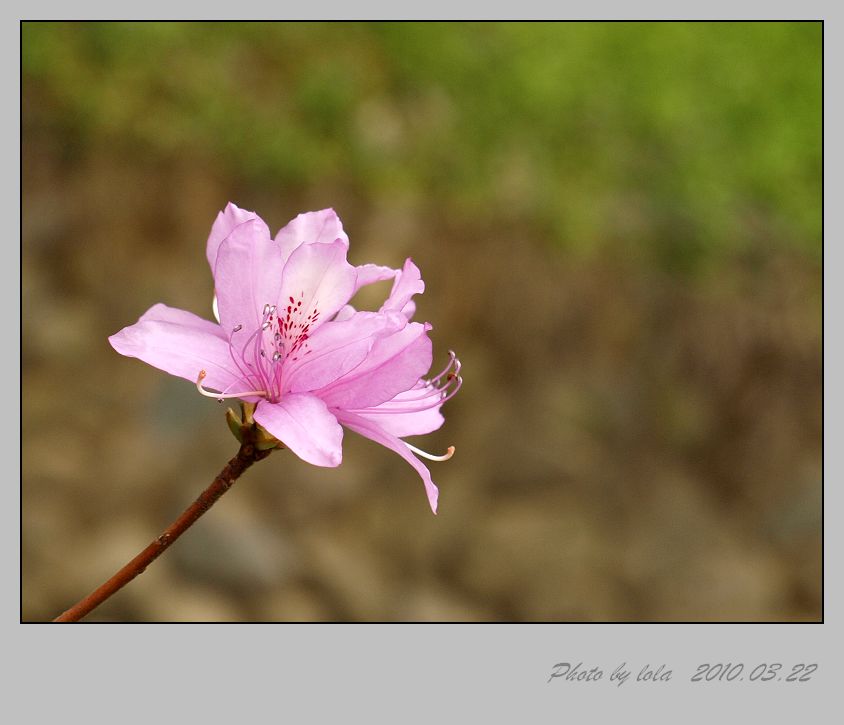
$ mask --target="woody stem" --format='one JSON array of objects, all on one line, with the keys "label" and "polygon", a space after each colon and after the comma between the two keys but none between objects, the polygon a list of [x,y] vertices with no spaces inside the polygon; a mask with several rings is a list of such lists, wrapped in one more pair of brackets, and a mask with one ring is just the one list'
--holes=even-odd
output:
[{"label": "woody stem", "polygon": [[53,622],[76,622],[101,604],[140,574],[156,559],[219,499],[250,466],[268,456],[273,450],[258,450],[251,436],[252,431],[247,431],[237,455],[231,459],[213,481],[185,511],[158,537],[109,579],[87,596],[55,618]]}]

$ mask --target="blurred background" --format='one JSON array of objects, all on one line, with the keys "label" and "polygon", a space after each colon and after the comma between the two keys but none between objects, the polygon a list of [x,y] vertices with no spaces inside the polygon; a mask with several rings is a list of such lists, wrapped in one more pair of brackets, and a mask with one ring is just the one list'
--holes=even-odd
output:
[{"label": "blurred background", "polygon": [[[106,339],[158,301],[211,318],[212,283],[204,243],[216,214],[229,200],[260,213],[274,232],[300,211],[335,207],[351,239],[350,262],[398,265],[412,255],[428,284],[416,318],[432,321],[436,369],[453,347],[463,361],[465,387],[446,407],[446,426],[414,443],[436,453],[456,444],[456,457],[430,467],[441,492],[439,516],[431,515],[418,475],[393,453],[347,431],[341,468],[318,469],[282,450],[256,466],[148,571],[87,618],[92,621],[818,621],[821,616],[821,23],[242,23],[22,23],[23,215],[23,620],[48,620],[92,590],[160,533],[208,484],[237,449],[219,406],[182,381],[114,352]],[[390,286],[384,284],[362,302],[377,305]]]}]

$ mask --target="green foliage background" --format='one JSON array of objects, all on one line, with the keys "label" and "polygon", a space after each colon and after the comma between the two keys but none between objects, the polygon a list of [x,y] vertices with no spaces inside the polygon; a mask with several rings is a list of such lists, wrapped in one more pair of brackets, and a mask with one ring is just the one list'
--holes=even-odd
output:
[{"label": "green foliage background", "polygon": [[776,243],[793,245],[808,255],[820,255],[821,80],[819,24],[775,23],[455,23],[291,24],[131,23],[27,26],[22,50],[25,77],[44,86],[67,144],[84,145],[94,138],[145,154],[192,153],[260,182],[308,185],[329,178],[374,195],[402,193],[423,196],[451,217],[500,214],[541,227],[552,244],[588,251],[620,243],[627,214],[647,219],[635,241],[647,256],[693,268],[746,248],[748,218],[762,216],[777,230]]}]

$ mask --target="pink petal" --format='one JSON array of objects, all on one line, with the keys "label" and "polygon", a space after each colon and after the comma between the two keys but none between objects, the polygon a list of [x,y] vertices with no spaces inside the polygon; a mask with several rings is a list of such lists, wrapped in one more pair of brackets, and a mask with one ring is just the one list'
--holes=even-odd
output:
[{"label": "pink petal", "polygon": [[406,327],[391,335],[376,340],[365,360],[343,377],[338,379],[318,394],[332,407],[348,409],[361,409],[376,406],[413,387],[430,368],[432,360],[432,344],[427,335],[431,325],[410,322]]},{"label": "pink petal", "polygon": [[333,321],[337,322],[344,321],[349,319],[355,314],[357,310],[351,305],[345,305],[335,316]]},{"label": "pink petal", "polygon": [[402,313],[408,320],[412,319],[416,311],[416,305],[415,301],[411,300],[402,308]]},{"label": "pink petal", "polygon": [[379,338],[395,334],[408,323],[403,316],[394,312],[385,313],[357,312],[351,318],[341,321],[331,321],[319,327],[308,341],[308,352],[301,351],[285,362],[283,389],[295,392],[313,391],[323,388],[361,365]]},{"label": "pink petal", "polygon": [[[362,411],[358,413],[361,417],[371,421],[392,435],[402,438],[407,436],[428,434],[440,428],[444,423],[444,418],[440,412],[440,406],[437,407],[408,413],[390,413],[388,408],[382,410],[378,406],[367,411]],[[400,402],[397,397],[396,402]]]},{"label": "pink petal", "polygon": [[330,244],[339,239],[348,250],[349,240],[343,229],[341,221],[333,209],[329,208],[319,211],[302,213],[292,220],[276,234],[275,240],[281,249],[283,259],[286,261],[295,250],[302,244],[324,243]]},{"label": "pink petal", "polygon": [[308,324],[308,335],[312,335],[318,326],[331,319],[349,300],[354,292],[356,277],[355,269],[346,260],[347,246],[339,240],[329,244],[323,243],[301,245],[292,253],[284,266],[281,278],[281,292],[278,298],[279,318],[292,311],[285,307],[290,304],[297,321],[311,320]]},{"label": "pink petal", "polygon": [[266,225],[259,219],[254,219],[238,225],[220,245],[214,270],[216,296],[222,329],[227,333],[240,324],[248,337],[261,324],[263,307],[267,304],[274,305],[278,298],[282,275],[283,264],[278,247],[270,237]]},{"label": "pink petal", "polygon": [[356,292],[363,287],[377,282],[390,280],[395,278],[399,271],[388,267],[371,264],[356,266],[357,274],[357,279],[355,291]]},{"label": "pink petal", "polygon": [[207,257],[213,274],[214,271],[219,247],[235,228],[246,221],[255,220],[261,221],[256,213],[241,209],[231,202],[219,213],[213,225],[207,241]]},{"label": "pink petal", "polygon": [[416,469],[423,481],[432,511],[437,514],[438,490],[431,478],[428,468],[414,455],[403,441],[386,431],[378,425],[360,416],[344,411],[337,411],[338,420],[345,426],[361,435],[389,448],[397,453]]},{"label": "pink petal", "polygon": [[307,394],[288,394],[277,403],[271,403],[265,400],[259,402],[254,413],[254,419],[300,458],[311,464],[328,467],[336,467],[341,463],[343,431],[336,418],[318,397]]},{"label": "pink petal", "polygon": [[[402,270],[397,273],[390,295],[380,310],[394,310],[402,311],[409,319],[415,310],[415,304],[410,300],[414,295],[424,293],[425,285],[421,278],[421,272],[409,257],[405,262]],[[409,305],[413,305],[412,309]]]},{"label": "pink petal", "polygon": [[137,358],[168,373],[196,382],[199,372],[204,369],[207,375],[203,383],[207,387],[220,391],[237,382],[240,377],[230,356],[229,347],[220,327],[189,312],[157,304],[145,313],[136,324],[126,327],[110,337],[109,341],[115,350],[124,355]]}]

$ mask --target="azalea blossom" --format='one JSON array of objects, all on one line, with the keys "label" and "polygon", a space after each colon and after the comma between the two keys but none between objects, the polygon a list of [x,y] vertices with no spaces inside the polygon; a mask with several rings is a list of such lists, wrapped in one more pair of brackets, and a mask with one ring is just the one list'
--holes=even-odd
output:
[{"label": "azalea blossom", "polygon": [[[135,323],[108,338],[116,351],[193,382],[201,394],[218,399],[237,398],[256,404],[253,419],[302,459],[318,466],[337,467],[342,461],[343,426],[392,449],[413,466],[422,478],[431,508],[436,514],[438,491],[420,457],[444,461],[454,453],[452,446],[444,456],[433,456],[405,442],[402,437],[430,433],[444,424],[440,408],[461,387],[460,363],[452,352],[444,370],[425,380],[432,363],[431,324],[410,321],[415,311],[413,296],[425,291],[419,270],[409,258],[400,270],[371,264],[354,267],[347,261],[349,241],[333,209],[300,214],[272,237],[266,224],[256,214],[229,204],[214,222],[207,243],[207,256],[214,279],[214,322],[163,304],[155,304]],[[379,311],[358,311],[347,303],[362,286],[393,279],[392,290]]]}]

